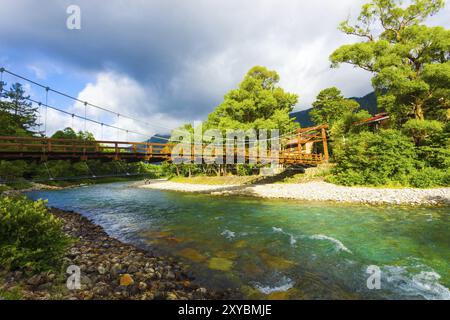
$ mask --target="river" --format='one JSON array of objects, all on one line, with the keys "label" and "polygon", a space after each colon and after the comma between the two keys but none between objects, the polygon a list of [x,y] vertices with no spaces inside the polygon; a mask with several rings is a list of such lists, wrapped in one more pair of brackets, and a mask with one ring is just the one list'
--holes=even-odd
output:
[{"label": "river", "polygon": [[[268,298],[291,299],[450,299],[450,207],[438,208],[350,205],[236,197],[224,197],[133,188],[132,183],[112,183],[52,191],[34,191],[27,194],[32,199],[47,199],[50,206],[81,213],[103,227],[112,236],[126,242],[183,260],[189,265],[199,284],[213,288],[238,288],[245,297],[260,299]],[[377,274],[368,273],[369,265],[374,271],[380,270],[380,288],[375,287]]]}]

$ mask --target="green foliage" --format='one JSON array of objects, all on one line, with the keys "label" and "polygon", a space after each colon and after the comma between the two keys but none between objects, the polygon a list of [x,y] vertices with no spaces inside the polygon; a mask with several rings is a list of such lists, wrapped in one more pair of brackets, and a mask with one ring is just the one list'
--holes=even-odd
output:
[{"label": "green foliage", "polygon": [[240,129],[244,130],[253,129],[279,129],[281,134],[293,131],[298,126],[289,115],[298,100],[297,95],[286,92],[278,86],[279,76],[275,71],[271,71],[262,66],[256,66],[249,70],[237,89],[233,89],[226,94],[222,103],[209,115],[207,120],[204,124],[204,129],[218,129],[223,131],[227,129]]},{"label": "green foliage", "polygon": [[438,186],[446,186],[450,185],[450,170],[445,171],[437,168],[426,167],[420,170],[419,170],[412,174],[410,178],[410,182],[411,186],[419,188],[426,188]]},{"label": "green foliage", "polygon": [[252,175],[253,171],[253,170],[255,167],[255,165],[243,164],[237,164],[236,167],[236,174],[239,176],[245,176]]},{"label": "green foliage", "polygon": [[72,128],[68,127],[64,128],[66,129],[56,131],[51,137],[51,138],[58,139],[79,139],[79,135],[77,135],[75,131]]},{"label": "green foliage", "polygon": [[334,182],[346,185],[385,185],[398,183],[404,185],[409,183],[408,179],[411,174],[416,172],[416,168],[419,162],[413,142],[407,137],[400,132],[395,130],[384,130],[376,134],[369,132],[363,132],[357,135],[350,136],[343,148],[335,151],[336,166],[333,170],[334,176],[330,179]]},{"label": "green foliage", "polygon": [[331,87],[323,90],[319,93],[317,97],[315,102],[313,102],[313,107],[310,113],[311,118],[316,125],[325,124],[331,126],[344,115],[352,112],[359,108],[359,105],[356,101],[344,98],[340,90],[335,87]]},{"label": "green foliage", "polygon": [[11,113],[4,111],[5,107],[4,108],[5,102],[1,101],[0,102],[0,135],[5,136],[28,136],[31,134],[22,126],[18,125],[14,118],[14,117]]},{"label": "green foliage", "polygon": [[413,137],[417,145],[421,145],[424,141],[426,139],[431,136],[439,133],[443,131],[443,124],[440,122],[435,120],[431,120],[409,119],[403,126],[403,131],[407,134]]},{"label": "green foliage", "polygon": [[135,173],[145,174],[147,178],[154,178],[152,179],[164,177],[166,174],[165,170],[163,165],[159,165],[146,163],[142,162],[138,162],[130,165],[132,171]]},{"label": "green foliage", "polygon": [[330,134],[333,140],[339,139],[344,136],[348,134],[352,134],[357,133],[368,130],[368,126],[359,126],[353,125],[356,123],[369,118],[372,116],[365,110],[361,110],[355,113],[349,113],[343,114],[341,118],[335,121],[333,125],[330,129]]},{"label": "green foliage", "polygon": [[60,220],[48,212],[44,201],[38,201],[34,202],[23,198],[14,198],[2,197],[0,200],[0,264],[7,269],[25,269],[35,271],[49,270],[57,268],[61,265],[65,250],[71,241],[63,232]]},{"label": "green foliage", "polygon": [[350,135],[357,134],[362,132],[369,131],[369,127],[364,125],[358,126],[353,124],[366,119],[372,116],[365,110],[361,110],[355,113],[348,113],[344,114],[341,118],[335,121],[329,131],[331,155],[339,154],[346,145],[347,137]]},{"label": "green foliage", "polygon": [[363,6],[356,25],[350,25],[348,21],[344,21],[339,28],[346,34],[355,35],[361,38],[362,42],[341,46],[330,57],[333,66],[337,66],[341,63],[348,63],[374,73],[372,83],[377,93],[379,106],[388,112],[398,125],[404,122],[409,118],[445,120],[449,120],[450,96],[450,62],[448,61],[450,49],[450,31],[440,27],[429,27],[421,24],[426,18],[440,10],[445,2],[441,0],[414,0],[406,7],[401,6],[400,0],[374,0]]},{"label": "green foliage", "polygon": [[428,137],[418,148],[418,152],[420,159],[424,161],[425,165],[442,169],[450,168],[450,123],[447,124],[442,131],[438,131]]},{"label": "green foliage", "polygon": [[[0,129],[1,131],[5,130],[11,132],[15,135],[16,133],[22,135],[25,133],[32,134],[31,130],[37,126],[37,109],[27,99],[30,97],[25,95],[25,91],[20,83],[14,83],[9,90],[3,91],[1,97],[7,99],[0,102],[0,108],[1,120],[5,120],[7,124],[7,128]],[[2,87],[4,87],[5,83],[1,83]]]},{"label": "green foliage", "polygon": [[378,133],[366,132],[352,135],[338,148],[334,148],[336,163],[333,174],[328,180],[335,183],[346,185],[397,185],[417,187],[421,188],[450,185],[450,147],[439,148],[430,144],[417,149],[412,140],[397,130],[383,130]]},{"label": "green foliage", "polygon": [[0,180],[9,181],[17,180],[18,179],[24,177],[28,169],[28,165],[25,161],[21,160],[13,161],[7,161],[1,160],[0,163]]}]

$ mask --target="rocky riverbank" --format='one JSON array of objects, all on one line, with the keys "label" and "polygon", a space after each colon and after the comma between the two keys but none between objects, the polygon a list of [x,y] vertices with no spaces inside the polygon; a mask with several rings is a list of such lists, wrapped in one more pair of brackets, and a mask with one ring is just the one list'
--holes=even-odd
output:
[{"label": "rocky riverbank", "polygon": [[359,187],[349,187],[336,185],[324,182],[317,182],[295,183],[291,184],[283,183],[248,185],[237,186],[235,185],[203,185],[183,183],[176,183],[168,181],[154,181],[147,184],[139,184],[138,187],[152,189],[169,190],[185,192],[195,192],[208,193],[214,195],[233,195],[252,196],[266,198],[272,198],[317,201],[329,201],[355,203],[382,204],[411,205],[450,205],[450,188],[436,188],[428,189],[406,188],[381,188]]},{"label": "rocky riverbank", "polygon": [[[62,273],[50,272],[36,274],[29,276],[20,271],[10,272],[0,271],[0,292],[4,297],[11,296],[22,299],[60,299],[79,300],[102,299],[127,299],[136,300],[159,299],[177,300],[196,299],[226,299],[232,296],[232,291],[214,292],[201,287],[195,284],[187,266],[169,257],[155,256],[149,252],[121,242],[108,236],[103,228],[93,223],[78,213],[52,209],[52,213],[63,220],[65,232],[76,240],[67,252],[64,258],[64,267]],[[81,268],[81,290],[67,290],[66,283],[68,275],[64,273],[68,265],[75,265]]]}]

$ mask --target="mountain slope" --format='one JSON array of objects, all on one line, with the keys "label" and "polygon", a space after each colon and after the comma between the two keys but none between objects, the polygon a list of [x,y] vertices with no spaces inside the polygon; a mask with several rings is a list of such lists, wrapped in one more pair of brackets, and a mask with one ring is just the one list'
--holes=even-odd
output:
[{"label": "mountain slope", "polygon": [[167,143],[167,141],[170,137],[170,135],[166,134],[156,134],[153,136],[145,142],[154,143]]},{"label": "mountain slope", "polygon": [[[370,114],[374,115],[374,114],[378,113],[377,100],[375,93],[376,92],[372,92],[362,97],[354,97],[348,98],[358,102],[361,108],[362,109],[367,110]],[[291,113],[291,117],[295,117],[297,119],[294,121],[300,123],[301,127],[306,127],[315,126],[310,117],[309,114],[312,108],[308,109]]]}]

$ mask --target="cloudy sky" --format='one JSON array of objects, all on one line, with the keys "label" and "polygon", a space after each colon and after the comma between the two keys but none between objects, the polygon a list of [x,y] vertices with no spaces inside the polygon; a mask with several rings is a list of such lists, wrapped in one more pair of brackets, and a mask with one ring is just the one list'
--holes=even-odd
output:
[{"label": "cloudy sky", "polygon": [[[222,1],[202,0],[108,0],[67,1],[63,0],[2,0],[0,26],[0,65],[14,72],[31,78],[39,82],[87,101],[143,120],[138,122],[116,116],[91,108],[87,110],[87,117],[146,135],[166,132],[184,122],[201,120],[219,104],[227,91],[237,86],[248,69],[255,65],[261,65],[277,70],[281,78],[280,85],[289,91],[297,93],[300,97],[296,110],[308,108],[320,90],[330,86],[338,86],[346,96],[362,96],[371,91],[370,74],[345,66],[338,69],[329,69],[328,55],[340,45],[356,40],[342,34],[337,30],[338,22],[358,15],[360,6],[367,0],[246,0],[226,0]],[[84,122],[50,110],[47,113],[47,129],[50,134],[56,129],[72,125],[77,129],[84,129]],[[114,130],[87,122],[87,129],[95,134],[97,138],[125,138],[143,140],[144,136]],[[50,93],[48,103],[75,114],[84,115],[84,106]],[[67,7],[73,3],[81,8],[81,30],[70,30],[66,27]],[[443,25],[450,28],[450,10],[449,6],[427,22],[431,25]],[[39,101],[45,100],[45,92],[39,87],[27,84],[26,89],[32,97]],[[11,83],[18,80],[5,73],[4,81]],[[43,109],[41,118],[45,119]]]}]

